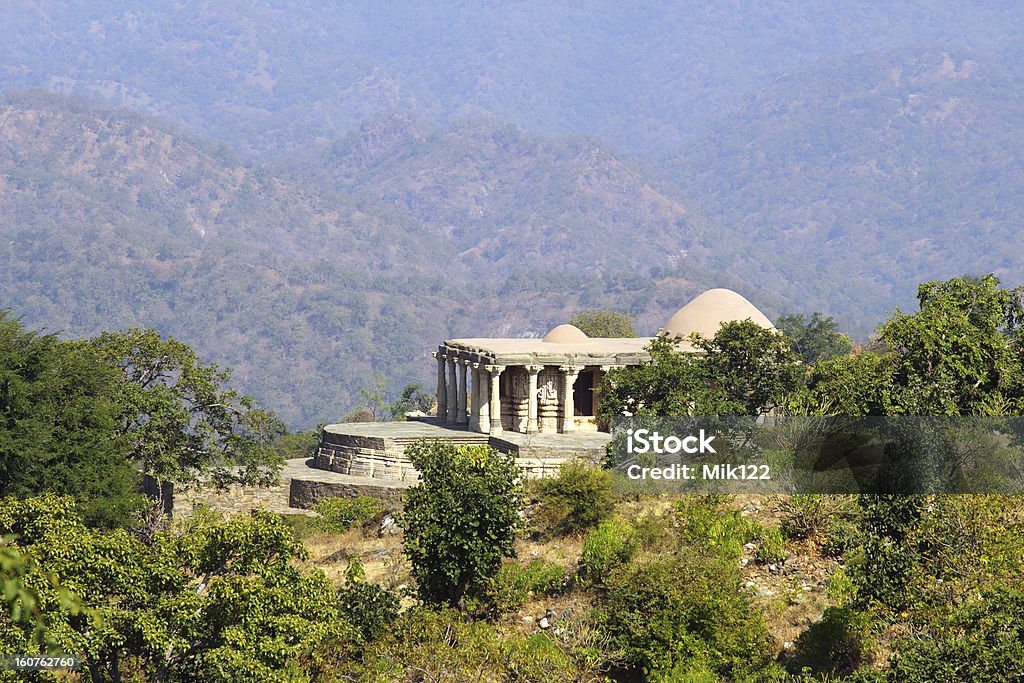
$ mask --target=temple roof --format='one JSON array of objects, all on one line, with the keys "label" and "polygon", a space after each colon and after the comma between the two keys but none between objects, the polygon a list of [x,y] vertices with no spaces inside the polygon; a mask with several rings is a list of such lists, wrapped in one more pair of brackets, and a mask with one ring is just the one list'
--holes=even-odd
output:
[{"label": "temple roof", "polygon": [[[635,365],[651,359],[645,348],[653,339],[649,337],[627,338],[590,338],[578,328],[569,324],[555,326],[543,339],[529,338],[464,338],[447,340],[438,350],[446,356],[454,356],[467,361],[499,365]],[[774,329],[772,322],[744,297],[733,291],[719,288],[706,291],[678,310],[658,333],[681,338],[680,349],[686,351],[693,349],[688,340],[692,333],[712,338],[724,322],[749,320],[768,329]]]},{"label": "temple roof", "polygon": [[456,353],[467,360],[502,365],[519,365],[530,364],[553,365],[632,365],[651,358],[644,348],[652,341],[648,338],[585,338],[581,341],[561,341],[553,342],[540,339],[512,338],[472,338],[454,339],[446,341],[440,350],[445,353]]},{"label": "temple roof", "polygon": [[571,343],[584,342],[588,341],[587,335],[577,327],[571,324],[562,324],[555,327],[545,335],[542,341],[548,343]]},{"label": "temple roof", "polygon": [[706,291],[695,298],[676,312],[658,334],[686,339],[694,333],[707,338],[713,337],[724,322],[749,320],[767,329],[774,329],[772,322],[759,310],[741,295],[729,289],[718,288]]}]

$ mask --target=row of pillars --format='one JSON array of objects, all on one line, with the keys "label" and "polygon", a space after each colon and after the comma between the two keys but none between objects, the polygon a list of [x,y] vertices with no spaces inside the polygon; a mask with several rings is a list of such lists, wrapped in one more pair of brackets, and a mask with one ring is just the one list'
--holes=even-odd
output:
[{"label": "row of pillars", "polygon": [[[437,360],[437,380],[438,416],[450,424],[466,425],[473,431],[498,435],[503,431],[501,420],[500,377],[506,366],[479,363],[435,352],[434,356]],[[560,432],[575,432],[573,387],[582,368],[578,366],[561,366],[562,425]],[[536,433],[538,429],[539,395],[538,388],[538,377],[543,365],[525,365],[529,379],[528,391],[529,401],[526,433]],[[472,385],[467,381],[470,370],[473,376]],[[471,386],[472,396],[468,396]]]}]

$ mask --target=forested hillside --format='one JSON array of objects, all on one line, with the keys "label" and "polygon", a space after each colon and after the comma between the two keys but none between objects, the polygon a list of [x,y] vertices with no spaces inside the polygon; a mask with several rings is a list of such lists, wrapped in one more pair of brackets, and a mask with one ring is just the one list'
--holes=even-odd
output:
[{"label": "forested hillside", "polygon": [[170,116],[193,130],[258,154],[289,151],[296,143],[342,136],[376,112],[410,112],[440,123],[464,116],[490,115],[541,133],[588,133],[602,136],[616,146],[655,153],[680,142],[726,114],[748,94],[782,74],[824,58],[926,45],[971,45],[994,54],[1016,49],[1024,18],[1021,4],[1005,0],[983,4],[965,0],[877,3],[819,3],[797,0],[631,5],[605,1],[571,5],[535,0],[486,8],[470,2],[435,3],[419,1],[388,5],[365,1],[340,4],[301,2],[282,7],[264,2],[153,2],[139,7],[116,0],[85,3],[25,1],[0,8],[6,39],[0,46],[0,88],[44,87],[62,92],[98,96],[116,104]]},{"label": "forested hillside", "polygon": [[[27,95],[8,99],[0,109],[0,203],[2,210],[4,304],[31,323],[78,337],[117,327],[152,326],[194,342],[222,363],[235,367],[237,379],[295,424],[344,411],[358,377],[368,377],[379,359],[418,354],[420,337],[410,337],[414,319],[427,336],[443,336],[443,319],[423,314],[445,304],[447,287],[434,266],[442,261],[444,245],[425,245],[417,234],[336,199],[329,203],[300,187],[263,175],[239,163],[230,153],[125,113],[105,111],[60,98]],[[401,307],[388,295],[403,292]]]},{"label": "forested hillside", "polygon": [[970,272],[995,272],[1007,282],[1021,282],[1021,159],[1024,13],[1018,3],[889,3],[885,8],[783,1],[633,8],[598,2],[575,8],[530,1],[493,10],[466,4],[349,5],[159,2],[140,7],[106,0],[93,3],[21,3],[0,8],[8,39],[0,45],[0,281],[13,313],[71,337],[129,325],[155,326],[188,341],[213,361],[236,368],[238,380],[295,426],[336,419],[354,407],[358,390],[380,372],[392,395],[408,381],[431,382],[429,351],[442,336],[539,335],[583,307],[611,307],[635,313],[640,333],[651,333],[694,294],[717,285],[739,290],[769,315],[820,310],[862,342],[895,307],[912,305],[915,282]]},{"label": "forested hillside", "polygon": [[148,117],[66,97],[27,92],[8,96],[0,105],[0,255],[4,303],[28,323],[79,337],[118,327],[152,326],[189,342],[217,363],[234,368],[237,382],[295,426],[339,419],[356,405],[359,390],[380,372],[392,394],[411,381],[430,382],[434,371],[429,352],[443,338],[455,335],[540,335],[579,308],[610,303],[640,312],[646,329],[653,329],[712,278],[691,267],[685,279],[670,275],[702,233],[681,202],[661,194],[612,154],[586,141],[550,142],[525,135],[513,127],[482,124],[426,134],[422,147],[402,144],[398,161],[359,162],[358,148],[371,156],[381,144],[372,128],[337,145],[307,173],[275,173],[239,160],[226,148],[190,136]]},{"label": "forested hillside", "polygon": [[[1024,181],[1024,142],[1019,134],[1024,122],[1021,77],[998,60],[966,50],[929,49],[873,54],[832,61],[778,78],[695,143],[682,148],[666,166],[671,177],[684,180],[704,211],[764,252],[737,265],[754,279],[788,297],[804,300],[806,308],[824,307],[839,312],[877,310],[878,303],[910,289],[917,280],[986,270],[1015,282],[1022,280],[1024,202],[1017,190]],[[807,289],[809,282],[856,284]]]}]

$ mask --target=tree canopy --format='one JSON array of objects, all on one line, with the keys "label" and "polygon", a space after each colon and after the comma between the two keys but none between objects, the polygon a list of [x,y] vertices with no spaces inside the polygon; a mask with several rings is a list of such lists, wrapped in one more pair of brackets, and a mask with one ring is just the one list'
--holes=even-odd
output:
[{"label": "tree canopy", "polygon": [[692,338],[693,352],[681,350],[681,340],[657,336],[647,348],[653,359],[644,365],[609,371],[602,390],[601,419],[606,422],[618,415],[761,415],[783,406],[802,385],[803,369],[785,337],[749,321],[725,322],[713,338]]},{"label": "tree canopy", "polygon": [[837,322],[831,317],[827,317],[816,311],[809,319],[803,314],[791,314],[779,316],[775,322],[776,328],[792,340],[792,347],[804,363],[810,364],[849,354],[852,350],[852,342],[847,336],[837,331]]},{"label": "tree canopy", "polygon": [[606,308],[586,309],[578,312],[570,318],[569,323],[575,326],[585,333],[588,337],[611,338],[619,337],[632,338],[638,336],[633,326],[634,318],[631,314],[621,312]]},{"label": "tree canopy", "polygon": [[62,342],[54,335],[26,331],[20,320],[6,311],[0,311],[0,496],[26,497],[48,491],[75,496],[87,521],[102,525],[123,523],[142,500],[138,494],[138,479],[127,444],[117,430],[118,410],[116,402],[118,379],[114,371],[73,343]]},{"label": "tree canopy", "polygon": [[456,446],[436,440],[423,440],[408,448],[406,452],[421,475],[420,483],[407,493],[402,517],[405,551],[411,562],[420,597],[428,602],[461,606],[468,589],[478,586],[500,568],[502,558],[514,556],[513,544],[521,525],[520,514],[524,504],[524,493],[520,480],[520,471],[513,457],[499,452],[487,446]]},{"label": "tree canopy", "polygon": [[187,485],[200,483],[201,477],[218,486],[230,483],[269,484],[275,481],[283,460],[269,446],[274,439],[286,433],[285,425],[271,413],[259,408],[255,400],[228,387],[231,372],[201,361],[189,346],[172,338],[165,339],[154,329],[132,329],[122,332],[102,333],[99,337],[81,342],[80,347],[117,372],[115,398],[118,420],[115,434],[126,442],[130,458],[157,480]]}]

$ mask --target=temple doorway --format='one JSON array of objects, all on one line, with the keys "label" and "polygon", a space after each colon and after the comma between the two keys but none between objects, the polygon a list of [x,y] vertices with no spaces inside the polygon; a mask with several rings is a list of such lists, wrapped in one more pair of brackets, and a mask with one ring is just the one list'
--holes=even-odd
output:
[{"label": "temple doorway", "polygon": [[585,371],[580,373],[573,387],[574,416],[594,416],[594,391],[593,393],[595,375],[594,371]]}]

